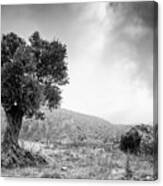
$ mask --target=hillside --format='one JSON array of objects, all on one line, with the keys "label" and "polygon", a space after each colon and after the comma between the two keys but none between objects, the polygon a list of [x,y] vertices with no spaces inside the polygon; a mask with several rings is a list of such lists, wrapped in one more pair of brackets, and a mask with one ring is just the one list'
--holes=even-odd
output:
[{"label": "hillside", "polygon": [[[10,169],[2,168],[2,176],[27,177],[55,178],[88,179],[113,179],[150,180],[154,180],[153,163],[153,156],[137,156],[133,154],[129,156],[119,149],[119,142],[117,143],[115,139],[119,139],[122,133],[124,134],[131,126],[123,125],[115,125],[100,118],[79,113],[63,109],[52,110],[52,112],[45,110],[46,117],[45,120],[41,121],[33,119],[24,119],[19,142],[21,147],[29,151],[40,155],[45,158],[48,163],[48,165],[43,166],[29,167]],[[2,122],[2,137],[3,135],[6,123],[4,113],[2,110],[1,124]]]},{"label": "hillside", "polygon": [[[109,122],[103,119],[97,117],[84,114],[64,109],[55,109],[52,111],[45,109],[44,110],[46,118],[42,121],[33,119],[24,119],[22,129],[20,134],[20,138],[31,141],[43,141],[41,142],[49,141],[52,143],[56,142],[67,143],[74,143],[83,142],[86,140],[90,142],[91,143],[97,143],[105,141],[106,142],[111,138],[112,138],[118,134],[118,137],[122,132],[126,130],[127,126],[119,126],[112,124]],[[2,115],[1,121],[2,125],[2,135],[6,124],[4,112],[2,111],[1,115]]]}]

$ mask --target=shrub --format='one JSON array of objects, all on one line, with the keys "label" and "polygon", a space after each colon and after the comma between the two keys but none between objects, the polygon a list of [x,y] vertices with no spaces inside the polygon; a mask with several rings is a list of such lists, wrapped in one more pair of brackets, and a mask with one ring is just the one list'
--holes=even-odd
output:
[{"label": "shrub", "polygon": [[128,152],[136,154],[139,152],[140,146],[141,137],[139,133],[135,127],[134,127],[130,129],[126,134],[121,136],[120,147],[121,150],[125,152]]},{"label": "shrub", "polygon": [[153,155],[154,151],[154,146],[155,141],[153,133],[153,127],[149,125],[141,124],[142,125],[137,125],[133,127],[123,135],[121,137],[120,145],[120,149],[125,152],[129,151],[131,153],[137,154],[139,153],[147,155]]}]

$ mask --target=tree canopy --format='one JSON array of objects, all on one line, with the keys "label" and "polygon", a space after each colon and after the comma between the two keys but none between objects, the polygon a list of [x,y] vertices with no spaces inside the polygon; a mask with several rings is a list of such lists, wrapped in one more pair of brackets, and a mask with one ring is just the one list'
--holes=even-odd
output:
[{"label": "tree canopy", "polygon": [[35,32],[29,37],[29,41],[28,43],[23,39],[14,33],[10,33],[2,36],[1,43],[1,102],[3,107],[6,112],[16,109],[21,112],[26,116],[30,117],[34,116],[41,116],[39,110],[42,104],[46,106],[50,109],[55,108],[60,104],[61,97],[61,93],[60,86],[68,83],[67,64],[65,60],[67,53],[65,45],[58,41],[54,40],[50,42],[41,38],[39,32]]}]

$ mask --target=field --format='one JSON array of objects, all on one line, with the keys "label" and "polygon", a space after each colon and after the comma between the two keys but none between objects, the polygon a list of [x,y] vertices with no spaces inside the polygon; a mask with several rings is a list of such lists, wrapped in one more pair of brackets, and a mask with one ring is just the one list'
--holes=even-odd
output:
[{"label": "field", "polygon": [[[24,120],[19,142],[20,146],[35,153],[40,154],[47,160],[48,164],[43,166],[18,168],[12,169],[6,169],[2,168],[1,172],[2,176],[29,177],[55,178],[78,179],[115,179],[146,180],[153,180],[153,158],[149,156],[125,154],[119,148],[119,144],[120,136],[132,126],[124,125],[114,125],[103,119],[74,112],[63,109],[59,109],[52,112],[45,110],[47,118],[42,121],[31,119],[26,119]],[[6,120],[2,110],[2,138],[4,132]]]}]

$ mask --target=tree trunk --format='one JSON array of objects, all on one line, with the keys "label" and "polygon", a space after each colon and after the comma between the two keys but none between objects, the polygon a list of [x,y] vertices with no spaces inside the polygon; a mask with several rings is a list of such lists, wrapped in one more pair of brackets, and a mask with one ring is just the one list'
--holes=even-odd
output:
[{"label": "tree trunk", "polygon": [[47,163],[45,159],[38,155],[32,153],[22,148],[18,145],[18,139],[20,131],[22,124],[23,113],[15,107],[15,108],[11,110],[6,112],[7,122],[7,124],[6,129],[4,134],[2,143],[1,148],[2,146],[1,157],[1,166],[7,168],[21,167],[28,166],[35,166],[41,164],[45,164]]},{"label": "tree trunk", "polygon": [[22,124],[23,113],[17,109],[16,108],[10,111],[6,112],[7,124],[3,139],[2,146],[3,151],[6,152],[12,148],[14,146],[18,146],[18,140],[19,134]]}]

